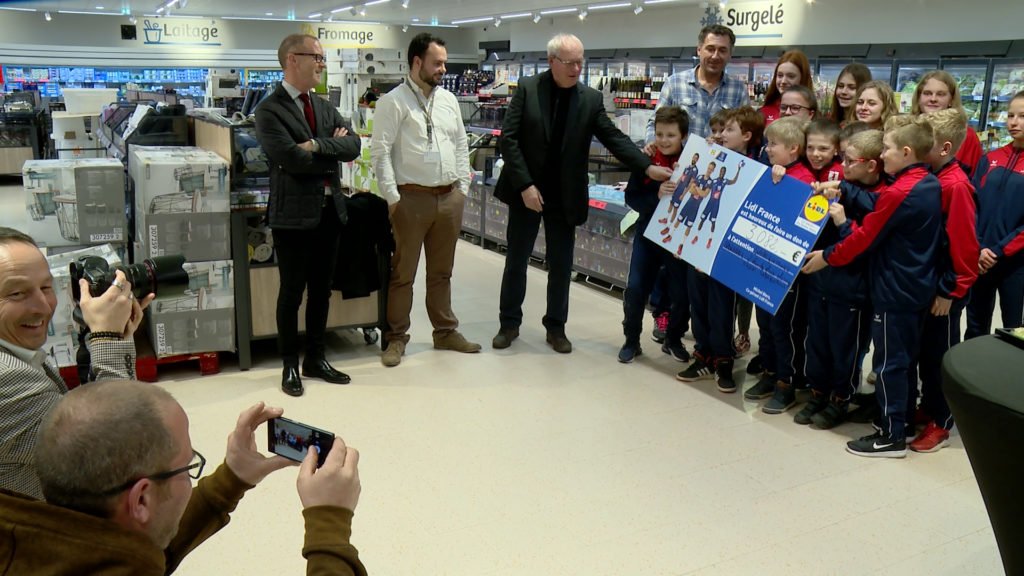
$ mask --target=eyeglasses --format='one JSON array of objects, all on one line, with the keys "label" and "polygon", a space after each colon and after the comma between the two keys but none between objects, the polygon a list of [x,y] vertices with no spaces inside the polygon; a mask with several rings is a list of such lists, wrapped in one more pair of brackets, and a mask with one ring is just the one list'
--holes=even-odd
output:
[{"label": "eyeglasses", "polygon": [[868,161],[868,159],[862,158],[854,158],[844,157],[842,163],[842,164],[846,166],[850,166],[861,163],[864,163]]},{"label": "eyeglasses", "polygon": [[810,110],[811,108],[807,106],[798,105],[794,104],[788,105],[780,105],[780,112],[789,112],[798,113],[802,110]]},{"label": "eyeglasses", "polygon": [[205,457],[193,449],[193,456],[189,465],[168,471],[145,476],[127,482],[116,487],[102,492],[101,495],[112,495],[120,493],[134,485],[138,480],[147,479],[160,481],[169,479],[179,474],[187,472],[190,478],[195,479],[200,478],[206,463]]},{"label": "eyeglasses", "polygon": [[564,60],[555,56],[555,60],[566,66],[573,67],[582,68],[584,64],[584,60]]},{"label": "eyeglasses", "polygon": [[313,58],[316,63],[320,64],[326,62],[326,58],[323,54],[313,53],[294,53],[294,52],[290,54],[305,56],[309,56]]}]

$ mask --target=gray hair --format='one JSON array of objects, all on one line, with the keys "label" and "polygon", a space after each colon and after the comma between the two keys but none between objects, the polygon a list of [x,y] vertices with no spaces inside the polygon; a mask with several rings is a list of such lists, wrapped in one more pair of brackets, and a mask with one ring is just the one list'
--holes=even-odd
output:
[{"label": "gray hair", "polygon": [[0,227],[0,246],[15,243],[23,243],[38,247],[38,246],[32,237],[16,229],[7,227]]},{"label": "gray hair", "polygon": [[35,461],[44,496],[48,503],[100,517],[109,517],[118,494],[103,494],[124,483],[166,470],[179,449],[164,419],[167,405],[176,402],[170,394],[158,386],[132,381],[105,381],[83,385],[66,394],[44,419],[39,433]]},{"label": "gray hair", "polygon": [[582,47],[582,43],[578,37],[572,34],[566,33],[558,33],[550,39],[547,45],[547,57],[557,57],[559,52],[571,44],[578,44]]}]

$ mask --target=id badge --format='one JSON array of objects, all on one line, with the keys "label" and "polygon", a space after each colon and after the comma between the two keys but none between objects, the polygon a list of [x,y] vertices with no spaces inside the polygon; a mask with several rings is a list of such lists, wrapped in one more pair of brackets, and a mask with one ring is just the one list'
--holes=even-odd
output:
[{"label": "id badge", "polygon": [[423,158],[424,163],[429,164],[439,164],[441,161],[440,151],[433,149],[429,149],[424,153]]}]

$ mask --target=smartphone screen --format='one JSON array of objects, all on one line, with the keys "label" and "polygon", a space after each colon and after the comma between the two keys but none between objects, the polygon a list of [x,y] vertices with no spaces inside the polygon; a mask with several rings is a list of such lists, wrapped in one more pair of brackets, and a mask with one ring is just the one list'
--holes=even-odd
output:
[{"label": "smartphone screen", "polygon": [[282,417],[269,420],[267,424],[268,436],[268,450],[273,453],[289,459],[300,462],[304,460],[308,450],[313,449],[318,453],[318,467],[322,466],[333,445],[334,434]]}]

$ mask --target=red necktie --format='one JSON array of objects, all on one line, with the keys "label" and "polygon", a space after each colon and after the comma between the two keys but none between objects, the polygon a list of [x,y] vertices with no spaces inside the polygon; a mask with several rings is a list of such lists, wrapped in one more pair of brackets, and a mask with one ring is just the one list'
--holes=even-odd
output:
[{"label": "red necktie", "polygon": [[311,131],[311,134],[314,138],[317,134],[317,131],[315,127],[315,123],[314,114],[309,95],[307,93],[303,93],[298,96],[302,100],[304,107],[304,114],[308,125]]}]

